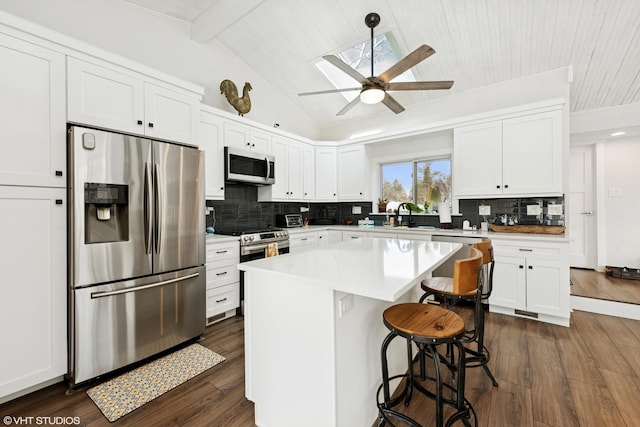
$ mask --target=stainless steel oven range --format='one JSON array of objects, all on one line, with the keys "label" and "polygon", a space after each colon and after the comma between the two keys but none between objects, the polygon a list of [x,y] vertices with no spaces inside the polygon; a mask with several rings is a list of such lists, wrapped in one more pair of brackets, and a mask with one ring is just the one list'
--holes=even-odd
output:
[{"label": "stainless steel oven range", "polygon": [[[240,237],[240,257],[239,262],[245,262],[260,259],[267,257],[269,249],[276,250],[278,255],[289,253],[289,231],[278,228],[271,228],[262,230],[216,230],[217,234],[231,235]],[[244,314],[243,308],[244,296],[244,281],[243,272],[241,272],[240,281],[240,307],[237,314]]]}]

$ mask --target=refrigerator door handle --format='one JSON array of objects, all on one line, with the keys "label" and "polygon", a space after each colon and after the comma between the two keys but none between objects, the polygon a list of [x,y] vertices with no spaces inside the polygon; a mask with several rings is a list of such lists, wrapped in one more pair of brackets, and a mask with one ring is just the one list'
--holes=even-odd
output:
[{"label": "refrigerator door handle", "polygon": [[138,291],[166,285],[173,283],[179,282],[194,278],[199,276],[199,273],[194,273],[186,276],[182,277],[145,285],[135,287],[112,291],[94,292],[91,293],[91,299],[101,298],[106,297]]},{"label": "refrigerator door handle", "polygon": [[144,186],[143,190],[144,206],[144,227],[145,249],[145,253],[148,254],[151,252],[151,241],[152,225],[153,223],[151,214],[152,210],[152,204],[150,186],[151,181],[149,164],[145,161],[144,178]]},{"label": "refrigerator door handle", "polygon": [[154,174],[155,210],[155,249],[156,253],[159,253],[161,248],[161,244],[162,232],[161,234],[163,216],[162,211],[163,202],[161,199],[162,191],[158,168],[158,164],[154,162]]}]

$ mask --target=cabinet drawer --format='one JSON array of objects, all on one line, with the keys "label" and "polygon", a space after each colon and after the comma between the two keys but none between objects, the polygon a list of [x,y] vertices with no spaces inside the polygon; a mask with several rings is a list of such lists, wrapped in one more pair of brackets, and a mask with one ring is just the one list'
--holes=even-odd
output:
[{"label": "cabinet drawer", "polygon": [[218,243],[207,243],[206,248],[206,261],[207,263],[219,261],[224,260],[231,260],[236,263],[239,262],[239,256],[240,250],[238,241],[228,241],[230,242]]},{"label": "cabinet drawer", "polygon": [[522,244],[510,244],[506,245],[502,244],[496,244],[495,238],[493,241],[495,256],[532,256],[550,258],[556,258],[563,255],[563,248],[558,245],[550,245],[538,243],[529,244],[528,242],[522,242]]},{"label": "cabinet drawer", "polygon": [[227,263],[224,261],[218,261],[220,262],[207,263],[206,268],[206,272],[207,276],[206,285],[207,290],[215,288],[234,282],[239,282],[240,277],[240,273],[237,267],[237,263]]},{"label": "cabinet drawer", "polygon": [[206,317],[209,318],[218,314],[237,308],[239,305],[239,283],[230,284],[211,290],[207,290],[206,299]]}]

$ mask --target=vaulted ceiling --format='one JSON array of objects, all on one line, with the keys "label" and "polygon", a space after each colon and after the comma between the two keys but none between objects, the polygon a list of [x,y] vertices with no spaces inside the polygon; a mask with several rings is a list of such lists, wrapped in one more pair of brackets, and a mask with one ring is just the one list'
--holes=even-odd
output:
[{"label": "vaulted ceiling", "polygon": [[[413,104],[444,95],[571,65],[574,73],[570,104],[571,112],[640,102],[640,1],[634,0],[261,0],[123,0],[191,23],[193,39],[204,44],[214,39],[235,54],[311,116],[326,122],[342,119],[334,115],[348,102],[339,93],[299,97],[300,92],[332,89],[331,85],[314,65],[323,55],[336,53],[345,48],[369,38],[370,33],[363,20],[367,13],[376,12],[382,17],[375,34],[391,31],[397,41],[403,57],[423,43],[433,47],[437,53],[411,69],[417,80],[455,80],[451,91],[394,92],[393,96],[409,110]],[[359,104],[344,116],[351,119],[386,110],[383,106]]]}]

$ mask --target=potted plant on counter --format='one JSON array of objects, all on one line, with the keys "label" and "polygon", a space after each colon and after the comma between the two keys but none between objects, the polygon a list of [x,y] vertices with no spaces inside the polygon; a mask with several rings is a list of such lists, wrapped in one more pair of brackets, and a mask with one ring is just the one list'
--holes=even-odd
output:
[{"label": "potted plant on counter", "polygon": [[378,201],[378,212],[381,213],[385,213],[387,209],[387,199],[379,198]]}]

